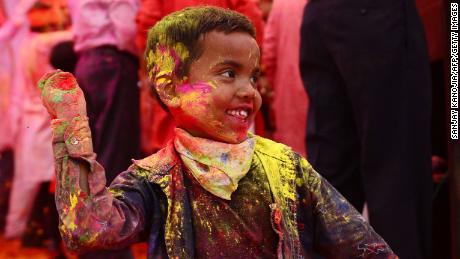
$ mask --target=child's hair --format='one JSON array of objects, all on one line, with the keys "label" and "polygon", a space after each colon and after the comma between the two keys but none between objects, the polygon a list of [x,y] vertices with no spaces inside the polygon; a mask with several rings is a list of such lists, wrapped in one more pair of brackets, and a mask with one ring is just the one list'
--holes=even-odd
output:
[{"label": "child's hair", "polygon": [[[201,37],[212,31],[217,31],[226,33],[239,32],[244,32],[255,38],[255,28],[247,17],[237,12],[217,7],[204,6],[188,8],[170,14],[166,16],[148,31],[147,45],[145,53],[148,75],[153,82],[157,73],[163,69],[159,66],[165,65],[159,61],[164,61],[164,57],[160,57],[166,51],[173,51],[174,60],[172,66],[174,75],[181,78],[187,75],[191,63],[199,58],[203,52],[203,48],[200,42]],[[152,90],[156,93],[155,85]]]}]

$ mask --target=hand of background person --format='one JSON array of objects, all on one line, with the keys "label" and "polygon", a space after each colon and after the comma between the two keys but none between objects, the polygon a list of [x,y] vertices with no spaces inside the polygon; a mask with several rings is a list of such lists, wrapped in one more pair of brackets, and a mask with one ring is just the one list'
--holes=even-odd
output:
[{"label": "hand of background person", "polygon": [[86,103],[84,95],[75,78],[71,73],[60,71],[62,70],[55,70],[44,75],[38,83],[38,87],[41,93],[41,99],[48,112],[53,119],[59,119],[70,120],[81,115],[83,117],[87,116]]}]

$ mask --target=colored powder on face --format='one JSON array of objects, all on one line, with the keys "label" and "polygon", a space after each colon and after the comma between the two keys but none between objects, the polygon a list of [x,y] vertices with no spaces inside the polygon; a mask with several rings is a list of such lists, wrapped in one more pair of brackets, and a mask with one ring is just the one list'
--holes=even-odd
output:
[{"label": "colored powder on face", "polygon": [[189,59],[189,52],[187,48],[183,43],[179,42],[177,43],[176,43],[174,47],[173,46],[175,52],[179,58],[181,62],[185,62],[188,57]]},{"label": "colored powder on face", "polygon": [[216,82],[214,81],[209,81],[208,83],[213,89],[217,89],[218,86]]},{"label": "colored powder on face", "polygon": [[170,84],[172,82],[171,79],[163,77],[158,78],[156,80],[156,84],[159,85]]},{"label": "colored powder on face", "polygon": [[156,81],[161,77],[166,75],[170,77],[178,73],[176,72],[180,67],[186,60],[189,56],[189,52],[183,43],[176,43],[174,46],[160,45],[157,46],[155,52],[152,50],[149,51],[147,58],[147,66],[154,68],[149,71],[149,77],[154,80],[157,84],[161,82]]},{"label": "colored powder on face", "polygon": [[[150,74],[151,78],[156,80],[159,77],[166,75],[170,75],[174,72],[176,63],[172,56],[168,53],[161,50],[162,49],[157,49],[157,50],[154,54],[151,50],[151,56],[149,53],[149,58],[148,62],[155,64],[155,65],[158,70],[159,71],[155,74]],[[154,76],[155,78],[152,77]]]},{"label": "colored powder on face", "polygon": [[212,88],[214,88],[210,83],[202,82],[196,82],[198,83],[188,84],[188,83],[180,85],[181,86],[177,87],[177,92],[180,93],[187,93],[193,91],[198,91],[202,94],[205,94],[210,92]]}]

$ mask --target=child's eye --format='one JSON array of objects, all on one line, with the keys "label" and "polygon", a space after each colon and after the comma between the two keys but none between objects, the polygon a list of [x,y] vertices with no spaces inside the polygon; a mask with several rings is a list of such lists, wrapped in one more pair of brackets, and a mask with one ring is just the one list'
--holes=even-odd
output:
[{"label": "child's eye", "polygon": [[228,71],[224,71],[223,73],[220,74],[225,77],[234,78],[235,76],[235,72],[230,70],[226,70]]},{"label": "child's eye", "polygon": [[256,76],[252,76],[250,79],[252,84],[254,85],[258,82],[259,78],[259,76],[255,75]]}]

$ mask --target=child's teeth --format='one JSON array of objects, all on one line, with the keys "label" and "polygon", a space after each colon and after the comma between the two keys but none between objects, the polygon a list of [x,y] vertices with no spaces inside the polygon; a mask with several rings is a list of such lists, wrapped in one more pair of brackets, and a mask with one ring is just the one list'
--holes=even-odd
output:
[{"label": "child's teeth", "polygon": [[229,113],[229,114],[233,116],[238,117],[246,118],[248,116],[248,112],[244,110],[231,110],[227,112]]}]

